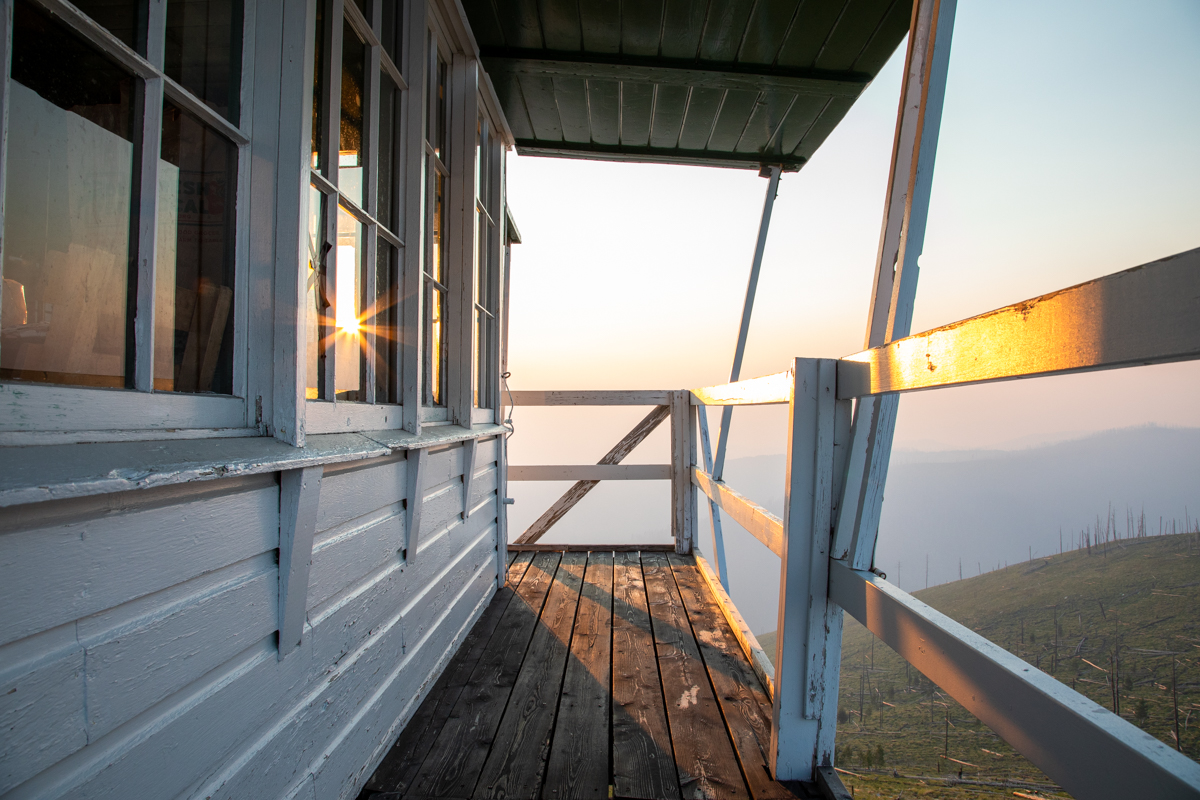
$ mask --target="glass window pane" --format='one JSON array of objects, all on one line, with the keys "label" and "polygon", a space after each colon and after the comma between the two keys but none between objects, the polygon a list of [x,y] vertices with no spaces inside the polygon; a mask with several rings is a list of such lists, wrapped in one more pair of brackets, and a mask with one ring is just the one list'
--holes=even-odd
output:
[{"label": "glass window pane", "polygon": [[435,167],[431,167],[433,186],[433,197],[430,256],[430,275],[438,282],[444,285],[446,281],[445,274],[445,257],[444,238],[446,226],[445,213],[445,177]]},{"label": "glass window pane", "polygon": [[[436,65],[431,79],[432,83],[427,97],[426,112],[426,137],[435,154],[448,164],[448,154],[445,147],[446,127],[448,66],[441,53],[438,49],[436,55]],[[437,48],[436,40],[431,39],[431,47]]]},{"label": "glass window pane", "polygon": [[215,111],[237,125],[239,121],[243,8],[241,0],[170,0],[167,4],[165,52],[165,73],[194,94]]},{"label": "glass window pane", "polygon": [[126,370],[133,154],[132,107],[135,86],[132,77],[46,14],[21,1],[15,5],[8,121],[6,212],[4,222],[3,306],[0,310],[0,378],[89,386],[124,387]]},{"label": "glass window pane", "polygon": [[445,336],[445,294],[431,281],[426,278],[425,295],[426,316],[424,334],[425,338],[423,375],[424,379],[423,404],[433,406],[441,406],[445,404],[444,397],[446,345]]},{"label": "glass window pane", "polygon": [[315,27],[313,93],[312,98],[311,167],[315,170],[322,170],[324,166],[321,159],[321,155],[324,149],[325,135],[324,99],[325,93],[324,45],[325,39],[324,2],[316,2],[316,23]]},{"label": "glass window pane", "polygon": [[146,47],[147,0],[78,0],[74,5],[132,49],[145,56]]},{"label": "glass window pane", "polygon": [[319,190],[310,185],[309,193],[306,283],[306,399],[314,400],[323,398],[324,378],[325,338],[324,329],[327,323],[329,303],[325,291],[326,248],[324,241],[325,197]]},{"label": "glass window pane", "polygon": [[158,257],[156,267],[155,336],[155,389],[163,391],[233,393],[234,261],[237,146],[198,119],[166,101],[164,111],[159,181]]},{"label": "glass window pane", "polygon": [[394,220],[393,198],[395,189],[395,157],[398,104],[396,100],[399,93],[397,88],[386,71],[381,73],[380,80],[378,179],[378,206],[376,210],[377,218],[390,229],[395,231],[397,227]]},{"label": "glass window pane", "polygon": [[364,339],[362,327],[365,295],[367,286],[365,275],[366,256],[363,224],[339,205],[338,212],[338,231],[334,309],[335,336],[336,400],[365,401]]},{"label": "glass window pane", "polygon": [[378,238],[377,243],[376,284],[376,297],[374,303],[375,347],[375,370],[376,378],[375,401],[379,403],[399,404],[399,388],[396,373],[399,333],[398,253],[384,238]]},{"label": "glass window pane", "polygon": [[398,68],[402,68],[401,56],[403,41],[403,8],[401,0],[379,0],[383,3],[382,10],[382,22],[380,34],[380,41],[386,54]]},{"label": "glass window pane", "polygon": [[341,104],[338,184],[340,191],[361,208],[363,204],[363,170],[365,154],[363,148],[363,124],[366,47],[348,22],[343,19],[343,39],[341,85]]}]

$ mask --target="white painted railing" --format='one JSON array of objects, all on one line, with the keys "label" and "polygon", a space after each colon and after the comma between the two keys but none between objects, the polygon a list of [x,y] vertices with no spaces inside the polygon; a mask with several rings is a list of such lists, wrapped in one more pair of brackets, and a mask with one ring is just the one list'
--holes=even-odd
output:
[{"label": "white painted railing", "polygon": [[[695,444],[691,432],[696,411],[690,406],[688,390],[600,390],[596,391],[515,391],[510,394],[513,406],[653,406],[652,410],[595,465],[509,465],[507,479],[515,481],[575,481],[574,485],[513,542],[517,545],[535,544],[569,511],[602,480],[668,480],[672,481],[671,528],[677,553],[691,553],[695,535],[695,495],[690,486],[690,466],[695,460]],[[630,465],[619,463],[669,417],[671,428],[671,464]]]},{"label": "white painted railing", "polygon": [[[871,570],[879,514],[865,512],[864,491],[882,494],[885,474],[887,447],[874,448],[870,433],[879,434],[872,415],[883,412],[863,398],[882,396],[894,417],[896,392],[1200,358],[1200,250],[1194,250],[840,359],[796,359],[790,371],[691,392],[696,407],[789,403],[785,514],[781,520],[712,476],[704,413],[698,414],[706,467],[691,466],[691,482],[710,499],[718,559],[723,560],[718,508],[724,511],[781,558],[780,608],[774,677],[773,768],[777,777],[811,776],[816,767],[831,764],[835,736],[843,608],[1067,790],[1080,797],[1200,797],[1200,765],[1071,689],[908,595]],[[859,400],[859,415],[852,425],[852,403]]]}]

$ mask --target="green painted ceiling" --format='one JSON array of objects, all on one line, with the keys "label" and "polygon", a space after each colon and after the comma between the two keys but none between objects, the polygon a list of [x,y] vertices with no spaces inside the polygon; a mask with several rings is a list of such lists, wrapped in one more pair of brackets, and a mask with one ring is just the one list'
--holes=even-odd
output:
[{"label": "green painted ceiling", "polygon": [[782,164],[789,169],[801,167],[835,127],[903,39],[909,27],[912,0],[498,0],[462,0],[484,61],[521,153],[755,168],[762,164]]}]

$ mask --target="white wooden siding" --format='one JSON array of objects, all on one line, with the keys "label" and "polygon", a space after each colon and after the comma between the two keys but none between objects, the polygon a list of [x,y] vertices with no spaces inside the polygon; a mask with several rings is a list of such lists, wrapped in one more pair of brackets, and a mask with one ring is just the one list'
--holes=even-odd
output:
[{"label": "white wooden siding", "polygon": [[455,443],[428,454],[419,561],[404,560],[407,461],[403,454],[326,466],[321,487],[303,641],[285,660],[277,659],[279,473],[235,478],[122,493],[119,497],[69,499],[13,508],[0,524],[0,601],[26,610],[0,619],[0,723],[8,733],[0,750],[0,794],[15,797],[352,797],[423,698],[496,589],[498,439],[477,444],[472,480],[464,485],[465,444]]}]

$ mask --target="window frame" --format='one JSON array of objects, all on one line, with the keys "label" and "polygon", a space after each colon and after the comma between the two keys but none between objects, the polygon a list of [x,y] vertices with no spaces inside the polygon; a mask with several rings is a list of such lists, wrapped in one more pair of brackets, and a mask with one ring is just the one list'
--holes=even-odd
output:
[{"label": "window frame", "polygon": [[[248,372],[248,302],[250,143],[249,120],[253,86],[254,3],[243,3],[238,125],[232,123],[165,74],[167,10],[164,2],[148,2],[146,56],[142,56],[85,14],[62,0],[28,0],[129,72],[135,81],[134,188],[138,218],[136,233],[130,236],[130,251],[137,265],[137,291],[126,311],[132,332],[132,359],[126,362],[128,387],[119,389],[0,380],[0,445],[255,435],[261,432],[257,419],[251,420],[248,399],[254,387]],[[164,100],[194,116],[231,142],[237,151],[234,228],[233,383],[231,395],[154,391],[154,309],[158,227],[158,187]],[[14,1],[4,0],[0,8],[0,117],[7,128],[10,94]],[[0,230],[3,226],[8,158],[6,134],[0,142]],[[0,236],[0,265],[3,261],[3,242]]]},{"label": "window frame", "polygon": [[[476,152],[484,154],[483,168],[476,162],[474,172],[474,242],[471,298],[470,381],[471,388],[470,417],[473,424],[496,422],[499,403],[500,342],[502,309],[501,274],[504,269],[501,239],[503,235],[503,144],[481,95],[477,101],[478,145]],[[480,297],[480,271],[484,269],[483,258],[487,259],[485,298]],[[487,324],[487,337],[478,334],[477,326]],[[481,313],[487,316],[487,322],[480,322],[477,316]],[[480,187],[481,178],[486,179],[486,187]],[[480,342],[487,346],[481,350]]]},{"label": "window frame", "polygon": [[[380,238],[384,239],[396,254],[395,275],[399,291],[407,268],[403,183],[406,177],[406,122],[410,112],[408,83],[402,69],[409,44],[404,36],[397,41],[400,64],[395,63],[382,47],[382,3],[378,0],[369,4],[370,19],[350,0],[316,0],[323,5],[323,31],[312,30],[323,37],[324,62],[321,66],[324,85],[321,99],[324,125],[320,170],[306,162],[304,171],[308,184],[321,195],[325,204],[323,244],[337,243],[338,209],[343,209],[364,226],[365,296],[375,298]],[[325,397],[310,399],[303,395],[304,432],[313,434],[362,430],[398,429],[404,426],[403,403],[376,403],[376,359],[363,358],[364,400],[337,400],[337,354],[324,360]],[[363,166],[363,201],[361,205],[339,188],[340,113],[343,31],[347,23],[362,40],[365,47],[363,141],[366,156]],[[392,224],[378,218],[381,71],[386,71],[400,94],[393,107]],[[325,257],[326,294],[336,297],[338,247],[332,246]],[[390,364],[397,396],[403,401],[404,348],[398,347]],[[371,322],[362,333],[368,353],[375,353],[377,327]],[[406,309],[399,300],[397,334],[403,329]],[[305,72],[309,82],[316,73],[315,52]],[[298,324],[306,330],[308,309],[302,305]],[[305,359],[302,386],[313,384]],[[305,192],[303,217],[307,218],[311,195]],[[412,3],[402,1],[402,16]],[[402,30],[407,35],[408,19],[404,16]],[[300,254],[301,262],[307,261],[307,248]]]}]

